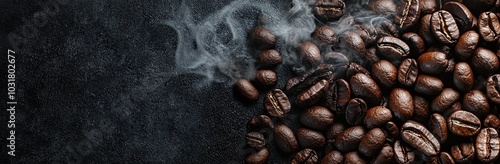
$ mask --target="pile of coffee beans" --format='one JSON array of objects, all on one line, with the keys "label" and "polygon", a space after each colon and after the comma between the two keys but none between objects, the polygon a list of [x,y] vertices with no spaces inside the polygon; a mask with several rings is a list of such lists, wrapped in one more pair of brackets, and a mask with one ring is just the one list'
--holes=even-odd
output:
[{"label": "pile of coffee beans", "polygon": [[[278,76],[273,70],[285,60],[276,47],[279,38],[263,26],[257,26],[248,34],[252,45],[258,50],[259,68],[253,80],[239,79],[234,86],[235,90],[245,101],[256,102],[262,94],[265,114],[253,117],[248,122],[247,146],[255,150],[246,156],[245,163],[267,163],[271,150],[290,155],[290,163],[423,163],[499,163],[500,141],[498,131],[500,127],[499,111],[500,103],[500,48],[500,0],[377,0],[346,2],[342,0],[317,0],[310,4],[317,21],[317,29],[311,33],[311,38],[296,45],[296,52],[287,55],[297,55],[301,64],[309,70],[295,75],[281,87],[277,87]],[[373,23],[359,22],[352,12],[365,12],[383,15],[388,19]],[[300,123],[295,127],[278,118],[285,118],[292,114],[298,114],[293,119]],[[351,28],[339,30],[336,21],[342,21]],[[263,94],[259,88],[269,88]]]}]

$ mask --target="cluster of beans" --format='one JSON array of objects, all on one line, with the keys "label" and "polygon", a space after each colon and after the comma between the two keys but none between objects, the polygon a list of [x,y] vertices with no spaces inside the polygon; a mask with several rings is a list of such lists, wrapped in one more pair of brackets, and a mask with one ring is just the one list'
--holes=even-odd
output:
[{"label": "cluster of beans", "polygon": [[[269,144],[275,144],[282,154],[292,154],[291,163],[413,163],[419,162],[436,163],[497,163],[500,151],[499,127],[500,85],[499,61],[500,51],[500,0],[376,0],[349,2],[338,0],[317,0],[311,3],[318,25],[310,39],[297,45],[295,54],[309,70],[288,80],[284,87],[272,89],[263,95],[266,114],[251,118],[248,122],[247,146],[255,150],[246,156],[246,163],[267,163],[269,156]],[[259,51],[259,63],[263,69],[257,71],[253,82],[243,79],[238,80],[233,88],[246,101],[258,101],[260,94],[255,85],[266,87],[276,86],[278,77],[272,69],[283,62],[282,54],[276,50],[276,36],[271,31],[257,25],[249,34],[252,43]],[[363,11],[386,15],[388,19],[372,24],[358,22],[348,11],[350,6],[362,7]],[[293,113],[297,113],[298,128],[276,118],[282,118]],[[342,24],[353,27],[339,31],[334,22],[350,20]]]}]

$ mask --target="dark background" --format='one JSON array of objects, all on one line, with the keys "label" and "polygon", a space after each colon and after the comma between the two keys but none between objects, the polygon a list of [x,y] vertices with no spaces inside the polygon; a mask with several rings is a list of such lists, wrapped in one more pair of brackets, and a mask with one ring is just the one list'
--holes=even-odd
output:
[{"label": "dark background", "polygon": [[[36,28],[38,33],[32,38],[27,38],[21,50],[16,51],[16,94],[18,103],[16,111],[16,157],[7,156],[7,123],[9,115],[5,109],[0,113],[1,163],[65,163],[67,158],[75,160],[74,151],[79,148],[85,150],[85,155],[77,151],[82,163],[242,163],[246,152],[244,146],[247,120],[256,115],[265,113],[262,107],[262,97],[257,103],[245,104],[235,100],[231,84],[223,82],[200,84],[204,77],[200,75],[174,72],[175,65],[174,61],[177,38],[175,30],[168,26],[154,22],[168,19],[171,11],[181,5],[179,0],[112,0],[108,1],[100,0],[55,0],[48,2],[57,4],[59,8],[54,16],[49,16],[45,25]],[[27,20],[31,19],[36,13],[44,10],[41,4],[49,1],[21,0],[0,0],[0,24],[2,76],[2,108],[6,107],[6,65],[7,49],[13,48],[7,37],[10,32],[21,36]],[[194,17],[202,17],[219,9],[232,0],[193,0]],[[103,121],[114,128],[112,132],[104,133],[101,141],[91,147],[81,147],[90,140],[84,135],[89,131],[101,130]],[[271,158],[273,163],[290,157],[272,152]],[[287,75],[281,74],[278,86],[283,86]]]}]

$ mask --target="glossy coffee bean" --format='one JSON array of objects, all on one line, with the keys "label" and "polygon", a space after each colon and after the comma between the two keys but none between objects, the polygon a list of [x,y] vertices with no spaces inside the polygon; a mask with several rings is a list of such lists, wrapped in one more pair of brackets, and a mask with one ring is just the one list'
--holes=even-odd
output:
[{"label": "glossy coffee bean", "polygon": [[274,128],[274,124],[272,120],[266,115],[260,115],[254,117],[247,122],[247,125],[248,129],[253,130],[259,131],[261,129],[272,129]]},{"label": "glossy coffee bean", "polygon": [[321,164],[343,164],[344,157],[343,156],[341,152],[337,151],[330,151],[329,153],[325,155],[321,161]]},{"label": "glossy coffee bean", "polygon": [[341,18],[344,14],[345,4],[343,0],[316,0],[316,2],[315,6],[313,10],[317,18],[323,21],[334,20]]},{"label": "glossy coffee bean", "polygon": [[456,64],[455,65],[455,66],[453,74],[453,83],[457,89],[458,89],[463,92],[467,92],[470,91],[474,83],[474,73],[468,63],[464,62],[460,62]]},{"label": "glossy coffee bean", "polygon": [[[365,56],[366,52],[366,45],[364,39],[356,32],[352,31],[348,31],[339,35],[339,47],[343,47],[342,51],[346,54],[355,54],[361,56]],[[356,62],[360,63],[361,61],[359,57],[350,57],[351,62]]]},{"label": "glossy coffee bean", "polygon": [[320,26],[313,32],[312,37],[318,41],[322,43],[331,44],[335,44],[337,40],[337,36],[336,32],[332,27],[328,26]]},{"label": "glossy coffee bean", "polygon": [[259,84],[264,87],[270,87],[276,84],[278,79],[277,75],[274,71],[270,70],[258,70],[255,75],[255,81]]},{"label": "glossy coffee bean", "polygon": [[447,11],[451,13],[453,16],[457,25],[459,28],[462,33],[471,29],[474,23],[474,16],[469,10],[466,6],[459,2],[446,2],[442,7],[442,9]]},{"label": "glossy coffee bean", "polygon": [[274,129],[274,139],[277,145],[280,149],[283,152],[288,154],[293,152],[298,149],[299,145],[297,140],[294,134],[290,128],[288,126],[284,125],[277,125]]},{"label": "glossy coffee bean", "polygon": [[313,43],[309,41],[307,41],[300,44],[299,45],[297,49],[297,51],[299,55],[302,60],[302,63],[308,66],[315,66],[319,64],[321,60],[321,56],[319,48]]},{"label": "glossy coffee bean", "polygon": [[368,164],[357,151],[351,151],[353,152],[349,152],[344,155],[345,156],[344,160],[344,164]]},{"label": "glossy coffee bean", "polygon": [[470,62],[472,69],[482,75],[488,75],[492,74],[498,70],[499,68],[500,62],[498,58],[495,54],[495,53],[488,49],[480,47],[479,46],[471,57]]},{"label": "glossy coffee bean", "polygon": [[327,99],[326,101],[328,108],[334,112],[344,113],[345,111],[346,106],[350,99],[351,91],[349,83],[346,80],[342,79],[337,79],[330,87],[327,93]]},{"label": "glossy coffee bean", "polygon": [[369,157],[376,155],[377,155],[384,145],[386,136],[384,132],[379,128],[373,128],[364,135],[359,144],[359,146],[358,151],[363,155]]},{"label": "glossy coffee bean", "polygon": [[391,92],[389,96],[388,108],[391,109],[392,112],[396,118],[402,121],[405,121],[409,119],[413,116],[414,111],[414,107],[413,98],[411,93],[405,89],[401,88],[396,88],[391,91]]},{"label": "glossy coffee bean", "polygon": [[474,52],[476,49],[479,42],[480,36],[476,31],[471,30],[462,34],[459,39],[455,47],[455,49],[456,57],[461,60],[465,60],[469,58]]},{"label": "glossy coffee bean", "polygon": [[419,65],[420,70],[424,73],[431,74],[439,74],[444,72],[448,65],[448,59],[446,58],[446,54],[439,52],[427,52],[418,57],[417,61]]},{"label": "glossy coffee bean", "polygon": [[393,118],[391,111],[391,110],[383,106],[374,106],[367,111],[364,122],[365,126],[369,129],[376,127],[380,127],[385,126],[385,124]]},{"label": "glossy coffee bean", "polygon": [[492,114],[488,114],[484,120],[484,125],[485,127],[489,127],[497,129],[500,127],[500,119],[496,116]]},{"label": "glossy coffee bean", "polygon": [[247,164],[266,164],[269,157],[269,150],[266,148],[265,148],[258,150],[258,151],[251,154],[246,157],[245,162]]},{"label": "glossy coffee bean", "polygon": [[363,136],[364,136],[366,132],[363,126],[355,126],[346,129],[337,136],[335,140],[335,148],[340,151],[343,152],[347,152],[357,150],[360,142]]},{"label": "glossy coffee bean", "polygon": [[480,34],[484,40],[488,42],[492,42],[498,40],[500,37],[500,22],[498,17],[495,13],[491,12],[484,12],[479,15],[478,20],[478,29]]},{"label": "glossy coffee bean", "polygon": [[466,111],[456,111],[449,116],[447,122],[448,120],[448,129],[454,134],[458,136],[467,137],[473,136],[477,134],[481,128],[481,122],[478,117],[471,113]]},{"label": "glossy coffee bean", "polygon": [[367,105],[363,99],[358,98],[354,98],[349,101],[346,108],[345,117],[346,122],[351,125],[359,125],[363,124],[365,116],[366,116],[366,112],[368,109]]},{"label": "glossy coffee bean", "polygon": [[380,104],[380,101],[382,97],[382,93],[379,87],[373,79],[367,75],[361,73],[357,73],[359,74],[354,75],[350,78],[351,92],[355,97],[357,97],[361,98],[366,101],[369,105],[373,105]]},{"label": "glossy coffee bean", "polygon": [[380,151],[381,152],[376,152],[379,154],[370,162],[373,164],[384,164],[392,162],[394,158],[394,150],[389,144],[385,144]]},{"label": "glossy coffee bean", "polygon": [[500,74],[495,74],[493,75],[488,77],[487,81],[486,82],[486,93],[489,100],[496,104],[500,104]]},{"label": "glossy coffee bean", "polygon": [[399,5],[397,7],[396,12],[396,16],[394,22],[398,27],[404,30],[408,29],[416,24],[420,16],[421,9],[420,8],[419,0],[406,0],[404,1],[400,1]]},{"label": "glossy coffee bean", "polygon": [[271,116],[276,117],[281,117],[285,114],[289,112],[291,109],[291,105],[289,100],[285,93],[279,89],[275,89],[267,93],[264,99],[264,106],[267,111]]},{"label": "glossy coffee bean", "polygon": [[298,128],[296,132],[297,139],[299,143],[299,145],[303,148],[318,148],[322,146],[326,143],[326,140],[322,133],[320,132],[304,128]]},{"label": "glossy coffee bean", "polygon": [[479,133],[476,138],[475,147],[476,153],[476,157],[482,162],[489,163],[494,161],[498,159],[500,146],[499,145],[499,138],[498,133],[495,129],[491,128],[483,128]]},{"label": "glossy coffee bean", "polygon": [[419,35],[421,36],[428,45],[430,45],[436,42],[436,39],[432,31],[432,21],[431,23],[432,18],[432,14],[427,14],[423,16],[422,17],[420,21]]},{"label": "glossy coffee bean", "polygon": [[377,13],[382,14],[394,14],[396,11],[396,4],[391,0],[372,0],[368,2],[367,8]]},{"label": "glossy coffee bean", "polygon": [[308,127],[319,130],[325,130],[331,126],[334,122],[334,117],[333,113],[328,110],[327,108],[320,106],[315,106],[308,108],[305,112],[300,115],[300,119],[301,123]]},{"label": "glossy coffee bean", "polygon": [[475,148],[473,143],[461,143],[457,145],[453,145],[451,148],[451,155],[456,162],[459,163],[471,163],[475,156]]},{"label": "glossy coffee bean", "polygon": [[412,148],[411,148],[403,143],[405,142],[398,140],[394,143],[394,158],[398,164],[407,164],[414,163],[415,161],[415,154]]},{"label": "glossy coffee bean", "polygon": [[280,52],[276,50],[272,49],[268,49],[270,50],[265,50],[260,53],[259,54],[259,58],[261,66],[261,67],[266,68],[272,68],[282,63],[283,62],[283,58]]},{"label": "glossy coffee bean", "polygon": [[328,81],[324,79],[319,81],[308,89],[298,95],[297,100],[297,104],[298,104],[302,106],[307,106],[311,105],[315,103],[319,100],[326,94],[326,90],[328,89],[329,85]]},{"label": "glossy coffee bean", "polygon": [[438,10],[438,3],[437,5],[436,0],[420,0],[421,15],[422,14],[431,14]]},{"label": "glossy coffee bean", "polygon": [[429,119],[431,112],[430,104],[427,100],[420,96],[413,96],[414,108],[414,113],[411,119],[412,120],[422,123],[427,123],[427,122]]},{"label": "glossy coffee bean", "polygon": [[234,87],[237,93],[238,93],[247,101],[251,102],[256,101],[259,97],[259,92],[251,82],[245,79],[240,79],[235,82]]},{"label": "glossy coffee bean", "polygon": [[407,143],[415,148],[419,150],[428,156],[436,156],[440,152],[440,148],[441,146],[439,142],[432,134],[432,133],[421,124],[410,120],[410,121],[405,122],[401,127],[401,138]]},{"label": "glossy coffee bean", "polygon": [[416,81],[418,74],[418,64],[416,60],[411,58],[408,58],[403,60],[398,69],[398,82],[404,86],[409,87],[413,85]]},{"label": "glossy coffee bean", "polygon": [[459,101],[460,95],[460,93],[451,88],[445,88],[440,94],[435,97],[433,101],[432,100],[431,108],[433,112],[442,113],[452,105],[456,102]]},{"label": "glossy coffee bean", "polygon": [[441,144],[445,142],[447,140],[448,136],[448,128],[446,119],[441,115],[437,113],[435,113],[431,115],[429,123],[429,129],[431,132],[438,140]]},{"label": "glossy coffee bean", "polygon": [[258,132],[251,132],[246,135],[247,144],[251,147],[258,149],[260,149],[264,147],[266,143],[265,144],[265,140],[264,135]]},{"label": "glossy coffee bean", "polygon": [[326,136],[329,142],[332,141],[334,141],[337,136],[346,129],[346,126],[342,123],[334,123],[328,130],[327,129]]},{"label": "glossy coffee bean", "polygon": [[267,49],[274,48],[277,40],[276,36],[271,31],[260,26],[257,26],[252,29],[250,33],[250,38],[253,45],[259,49]]},{"label": "glossy coffee bean", "polygon": [[316,152],[314,150],[310,149],[306,148],[308,149],[304,149],[295,154],[295,155],[292,159],[290,163],[293,164],[316,164],[318,161],[318,156]]},{"label": "glossy coffee bean", "polygon": [[454,44],[458,41],[460,33],[459,29],[452,14],[445,10],[441,10],[434,12],[432,15],[431,21],[432,25],[431,28],[434,35],[436,39],[440,42],[444,44],[448,44],[449,45]]},{"label": "glossy coffee bean", "polygon": [[445,152],[440,152],[438,156],[432,157],[430,157],[429,161],[426,162],[429,164],[455,164],[455,162],[453,158],[449,153]]},{"label": "glossy coffee bean", "polygon": [[[402,35],[402,40],[406,42],[410,48],[410,52],[412,56],[416,56],[421,54],[426,51],[426,46],[424,41],[423,38],[416,33],[412,32],[407,32]],[[430,1],[435,1],[433,0],[427,0]]]},{"label": "glossy coffee bean", "polygon": [[486,116],[490,109],[490,107],[486,97],[481,91],[477,90],[472,90],[464,95],[463,96],[463,101],[462,103],[463,109],[472,113],[473,113],[480,118],[484,118]]},{"label": "glossy coffee bean", "polygon": [[386,60],[380,60],[380,61],[374,64],[371,68],[371,74],[376,82],[382,86],[387,88],[391,88],[396,84],[398,71],[396,67],[393,64]]},{"label": "glossy coffee bean", "polygon": [[400,138],[399,137],[400,132],[398,126],[394,122],[390,121],[386,123],[384,131],[385,132],[387,137],[386,140],[392,143],[396,140]]},{"label": "glossy coffee bean", "polygon": [[387,36],[383,37],[381,37],[377,42],[377,48],[379,55],[391,61],[398,60],[396,61],[400,61],[402,60],[408,56],[410,52],[410,47],[403,41],[395,37]]},{"label": "glossy coffee bean", "polygon": [[352,62],[348,65],[346,73],[346,78],[349,78],[356,74],[361,73],[369,76],[370,74],[370,73],[367,69],[360,65],[356,63]]},{"label": "glossy coffee bean", "polygon": [[417,78],[416,83],[414,87],[414,90],[418,93],[426,95],[436,95],[440,93],[443,89],[444,85],[442,81],[440,79],[433,76],[425,75],[419,75]]}]

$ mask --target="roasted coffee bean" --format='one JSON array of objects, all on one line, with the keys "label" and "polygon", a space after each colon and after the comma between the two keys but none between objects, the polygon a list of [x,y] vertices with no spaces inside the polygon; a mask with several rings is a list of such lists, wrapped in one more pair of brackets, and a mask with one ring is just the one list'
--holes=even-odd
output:
[{"label": "roasted coffee bean", "polygon": [[257,130],[257,131],[261,129],[272,129],[274,128],[274,124],[273,122],[268,116],[264,115],[260,115],[255,117],[254,117],[248,121],[247,125],[248,129],[253,130]]},{"label": "roasted coffee bean", "polygon": [[302,43],[298,46],[297,51],[302,61],[302,63],[308,66],[315,66],[319,64],[321,60],[321,56],[319,48],[313,43],[309,41],[307,41]]},{"label": "roasted coffee bean", "polygon": [[356,63],[353,62],[349,64],[346,72],[346,78],[349,78],[358,73],[361,73],[369,76],[370,74],[370,73],[367,69],[360,65]]},{"label": "roasted coffee bean", "polygon": [[429,164],[455,164],[454,160],[451,155],[446,152],[440,152],[438,156],[432,157],[430,157],[429,161],[426,162]]},{"label": "roasted coffee bean", "polygon": [[[329,52],[323,55],[323,63],[336,65],[340,66],[337,68],[342,69],[338,71],[341,72],[346,72],[341,70],[344,69],[342,68],[346,69],[350,62],[348,57],[343,54],[344,53],[336,52]],[[343,75],[345,74],[340,73]]]},{"label": "roasted coffee bean", "polygon": [[459,101],[455,103],[442,114],[444,118],[445,117],[447,120],[449,117],[453,112],[460,111],[462,110],[462,106],[460,102]]},{"label": "roasted coffee bean", "polygon": [[475,156],[475,151],[474,144],[472,143],[461,143],[457,145],[453,145],[451,148],[451,155],[456,162],[459,163],[471,163]]},{"label": "roasted coffee bean", "polygon": [[277,39],[275,35],[271,31],[260,26],[257,26],[252,29],[250,33],[250,38],[253,45],[259,49],[269,49],[275,47],[275,46]]},{"label": "roasted coffee bean", "polygon": [[397,140],[394,144],[394,157],[397,163],[402,164],[410,164],[415,162],[415,154],[412,148],[409,147],[399,140]]},{"label": "roasted coffee bean", "polygon": [[469,58],[474,52],[476,49],[479,42],[480,36],[476,31],[471,30],[462,34],[459,39],[455,47],[455,53],[457,54],[454,56],[461,60],[465,60]]},{"label": "roasted coffee bean", "polygon": [[330,151],[329,153],[325,155],[321,161],[321,164],[343,164],[344,157],[343,156],[341,152],[337,151]]},{"label": "roasted coffee bean", "polygon": [[444,44],[449,44],[447,45],[455,44],[459,38],[460,34],[459,28],[458,27],[452,14],[445,10],[440,10],[438,11],[437,11],[432,14],[431,23],[432,23],[431,28],[434,35],[436,39],[440,42]]},{"label": "roasted coffee bean", "polygon": [[493,75],[488,77],[488,78],[486,82],[486,89],[487,97],[493,102],[497,104],[500,104],[500,74],[495,74]]},{"label": "roasted coffee bean", "polygon": [[445,142],[446,141],[448,137],[448,133],[447,122],[445,118],[441,115],[437,113],[435,113],[431,115],[429,123],[429,129],[431,132],[438,140],[441,144]]},{"label": "roasted coffee bean", "polygon": [[371,74],[376,82],[382,86],[388,88],[392,88],[395,84],[397,80],[397,75],[398,71],[396,67],[393,64],[386,60],[380,60],[380,61],[374,64],[371,68]]},{"label": "roasted coffee bean", "polygon": [[448,118],[448,129],[454,134],[458,136],[467,137],[473,136],[477,134],[481,128],[481,123],[478,117],[477,117],[473,114],[471,112],[463,111],[456,111],[451,114]]},{"label": "roasted coffee bean", "polygon": [[350,57],[350,61],[360,63],[363,61],[359,59],[366,54],[366,45],[364,40],[363,39],[357,32],[353,31],[348,31],[344,33],[342,33],[339,37],[339,47],[342,47],[342,50],[347,54],[355,54],[360,56],[358,57]]},{"label": "roasted coffee bean", "polygon": [[421,15],[422,14],[431,14],[435,12],[436,11],[437,11],[438,6],[436,2],[436,0],[420,0]]},{"label": "roasted coffee bean", "polygon": [[365,116],[366,116],[366,112],[368,109],[367,105],[363,99],[358,98],[354,98],[349,101],[346,108],[345,117],[347,123],[351,125],[359,125],[363,124]]},{"label": "roasted coffee bean", "polygon": [[472,56],[470,60],[471,67],[472,67],[474,71],[479,72],[479,74],[484,75],[489,75],[496,72],[499,68],[500,62],[498,58],[495,54],[495,53],[488,49],[480,47],[478,47]]},{"label": "roasted coffee bean", "polygon": [[261,149],[256,152],[252,153],[246,157],[245,162],[247,164],[266,164],[269,157],[269,150],[266,148],[262,148],[264,149]]},{"label": "roasted coffee bean", "polygon": [[418,75],[414,89],[416,92],[421,94],[428,95],[436,95],[440,93],[443,89],[444,85],[442,81],[440,79],[433,76],[425,75]]},{"label": "roasted coffee bean", "polygon": [[331,44],[335,44],[337,39],[337,35],[335,31],[332,27],[328,26],[320,26],[313,32],[312,37],[318,41],[322,43]]},{"label": "roasted coffee bean", "polygon": [[[424,42],[423,38],[416,33],[412,32],[407,32],[402,35],[402,40],[405,41],[410,48],[410,53],[412,56],[416,56],[421,54],[425,52],[426,48],[425,42]],[[431,0],[429,1],[433,1],[435,0]]]},{"label": "roasted coffee bean", "polygon": [[353,75],[350,79],[351,91],[354,96],[357,97],[361,98],[366,101],[369,105],[375,105],[380,104],[382,96],[382,93],[379,87],[374,80],[367,75],[361,73],[357,73],[359,74]]},{"label": "roasted coffee bean", "polygon": [[422,97],[420,96],[413,96],[414,108],[414,113],[411,119],[418,122],[423,123],[427,123],[428,120],[430,116],[430,105],[428,101]]},{"label": "roasted coffee bean", "polygon": [[366,45],[370,44],[376,40],[378,36],[378,32],[376,28],[372,25],[362,25],[358,24],[354,26],[355,30],[354,31],[359,34],[360,37],[364,40]]},{"label": "roasted coffee bean", "polygon": [[365,156],[370,157],[376,155],[381,150],[384,145],[386,136],[384,132],[379,128],[373,128],[364,135],[359,144],[359,148],[358,149],[361,154]]},{"label": "roasted coffee bean", "polygon": [[361,126],[355,126],[346,129],[337,136],[335,140],[335,145],[336,149],[342,152],[347,152],[357,150],[360,142],[362,138],[365,134],[366,133],[365,129]]},{"label": "roasted coffee bean", "polygon": [[455,58],[450,58],[452,59],[448,60],[448,65],[444,72],[445,73],[452,73],[454,70],[456,62]]},{"label": "roasted coffee bean", "polygon": [[334,117],[333,113],[328,110],[327,108],[320,106],[314,106],[309,108],[305,111],[305,112],[301,114],[300,119],[301,123],[307,126],[308,127],[319,130],[325,130],[331,126],[334,122]]},{"label": "roasted coffee bean", "polygon": [[417,122],[411,120],[406,122],[401,126],[401,136],[403,140],[404,141],[422,152],[428,156],[437,156],[440,151],[440,146],[441,148],[439,141],[432,135],[430,131],[426,129],[423,125]]},{"label": "roasted coffee bean", "polygon": [[326,140],[322,133],[320,132],[304,128],[299,128],[296,133],[299,144],[302,148],[318,148],[322,146],[326,143]]},{"label": "roasted coffee bean", "polygon": [[474,16],[469,10],[466,6],[459,2],[446,2],[441,8],[451,13],[452,14],[455,20],[455,21],[461,32],[464,32],[469,30],[473,27]]},{"label": "roasted coffee bean", "polygon": [[403,0],[405,1],[400,1],[400,3],[397,7],[396,11],[396,15],[394,23],[402,29],[406,31],[409,28],[416,24],[420,16],[421,9],[420,8],[419,0]]},{"label": "roasted coffee bean", "polygon": [[344,14],[344,12],[345,4],[343,0],[316,0],[316,2],[315,7],[313,11],[317,18],[323,21],[334,20],[341,18]]},{"label": "roasted coffee bean", "polygon": [[264,106],[267,111],[271,116],[276,117],[281,117],[285,114],[289,112],[291,109],[291,105],[289,100],[287,96],[282,90],[278,89],[275,89],[267,93],[264,99]]},{"label": "roasted coffee bean", "polygon": [[351,91],[349,84],[346,80],[342,79],[337,79],[333,85],[331,85],[328,91],[326,102],[329,109],[333,111],[334,112],[343,113],[345,112],[345,108],[350,99]]},{"label": "roasted coffee bean", "polygon": [[488,114],[484,120],[484,125],[485,127],[489,127],[497,129],[500,127],[500,119],[496,116],[492,114]]},{"label": "roasted coffee bean", "polygon": [[357,151],[351,151],[353,152],[349,152],[344,155],[345,156],[344,160],[344,164],[368,164]]},{"label": "roasted coffee bean", "polygon": [[235,89],[237,93],[239,93],[245,100],[246,101],[253,102],[258,100],[259,96],[259,92],[251,82],[245,79],[241,79],[237,80],[234,86]]},{"label": "roasted coffee bean", "polygon": [[283,153],[291,153],[298,149],[299,145],[294,134],[290,128],[288,126],[284,125],[277,125],[274,129],[274,139],[277,145]]},{"label": "roasted coffee bean", "polygon": [[[377,42],[377,48],[379,55],[391,61],[400,61],[407,57],[409,55],[410,51],[410,47],[403,41],[395,37],[387,36],[383,37],[381,37]],[[415,1],[417,0],[413,0],[411,1]]]},{"label": "roasted coffee bean", "polygon": [[380,151],[381,152],[376,152],[379,154],[370,162],[373,164],[382,164],[391,163],[393,160],[394,153],[394,149],[388,144],[385,144]]},{"label": "roasted coffee bean", "polygon": [[480,91],[478,90],[471,90],[470,92],[466,93],[463,97],[463,101],[462,103],[463,109],[472,113],[473,113],[480,118],[484,118],[486,116],[490,109],[486,96]]},{"label": "roasted coffee bean", "polygon": [[283,58],[280,52],[276,50],[272,49],[268,49],[270,50],[265,50],[260,53],[259,56],[261,67],[266,68],[272,68],[282,63],[283,59]]},{"label": "roasted coffee bean", "polygon": [[328,130],[326,134],[326,136],[328,140],[328,142],[330,142],[334,141],[337,136],[346,129],[345,125],[341,123],[336,123],[332,125]]},{"label": "roasted coffee bean", "polygon": [[389,98],[388,107],[392,112],[396,118],[402,121],[405,121],[409,119],[413,116],[414,110],[414,105],[413,98],[410,92],[405,89],[401,88],[396,88],[391,91]]},{"label": "roasted coffee bean", "polygon": [[295,77],[292,78],[288,80],[286,86],[285,84],[285,89],[287,93],[296,94],[298,94],[308,89],[319,81],[322,80],[326,80],[329,82],[333,82],[334,75],[332,71],[331,65],[327,64],[321,64],[312,71],[305,74],[301,76]]},{"label": "roasted coffee bean", "polygon": [[370,0],[368,3],[368,4],[367,8],[377,13],[381,14],[385,14],[389,15],[390,14],[394,14],[396,11],[396,4],[391,0]]},{"label": "roasted coffee bean", "polygon": [[433,101],[432,100],[431,108],[433,112],[442,113],[452,105],[459,100],[460,96],[460,93],[456,91],[451,88],[445,88],[439,95],[435,97]]},{"label": "roasted coffee bean", "polygon": [[400,133],[398,127],[394,122],[390,121],[386,123],[385,128],[386,129],[384,129],[387,134],[385,135],[387,136],[386,140],[392,143],[397,139],[399,139],[399,135]]},{"label": "roasted coffee bean", "polygon": [[255,81],[259,84],[264,87],[268,87],[272,86],[276,84],[278,79],[277,75],[274,71],[270,70],[258,70],[255,75]]},{"label": "roasted coffee bean", "polygon": [[419,65],[420,70],[424,73],[431,74],[439,74],[444,72],[448,65],[448,59],[446,58],[446,54],[439,52],[427,52],[418,57],[417,61]]},{"label": "roasted coffee bean", "polygon": [[258,132],[251,132],[246,135],[247,143],[249,146],[258,149],[260,149],[264,147],[266,143],[265,144],[265,140],[264,135]]},{"label": "roasted coffee bean", "polygon": [[458,89],[463,92],[467,92],[470,91],[474,83],[474,74],[471,67],[470,67],[468,63],[464,62],[460,62],[456,64],[455,65],[455,66],[453,74],[453,82],[455,86]]},{"label": "roasted coffee bean", "polygon": [[398,71],[398,82],[404,86],[409,87],[413,85],[416,81],[418,74],[418,65],[415,59],[409,58],[405,59],[404,59],[400,65]]},{"label": "roasted coffee bean", "polygon": [[498,159],[499,153],[499,138],[498,133],[495,129],[491,128],[483,128],[479,133],[476,138],[475,147],[476,153],[476,157],[482,162],[489,163],[494,161]]},{"label": "roasted coffee bean", "polygon": [[432,24],[431,20],[432,18],[432,14],[426,14],[421,18],[420,23],[419,34],[424,40],[428,45],[432,45],[436,40],[432,31]]},{"label": "roasted coffee bean", "polygon": [[293,164],[316,164],[318,161],[318,156],[316,152],[314,150],[310,149],[307,148],[300,151],[293,157],[290,163]]},{"label": "roasted coffee bean", "polygon": [[307,106],[311,105],[315,103],[319,100],[324,96],[329,85],[328,81],[323,79],[323,80],[318,81],[317,83],[312,86],[307,90],[298,95],[297,100],[297,104],[301,105],[302,106]]},{"label": "roasted coffee bean", "polygon": [[500,37],[500,22],[498,17],[495,13],[491,12],[484,12],[479,15],[478,20],[478,28],[479,32],[484,40],[488,42],[492,42],[498,40]]},{"label": "roasted coffee bean", "polygon": [[374,106],[367,111],[364,122],[365,126],[369,129],[376,127],[380,127],[385,126],[385,124],[393,118],[391,111],[391,110],[383,106]]}]

